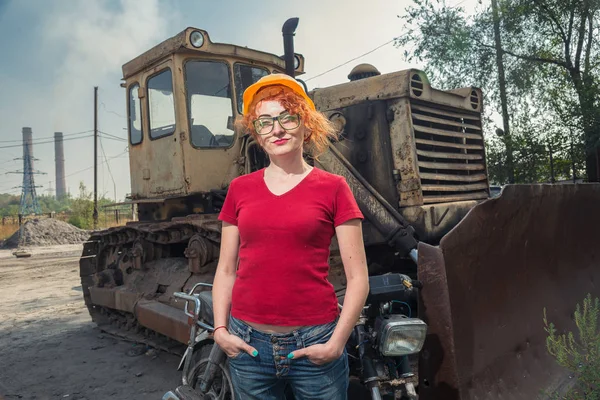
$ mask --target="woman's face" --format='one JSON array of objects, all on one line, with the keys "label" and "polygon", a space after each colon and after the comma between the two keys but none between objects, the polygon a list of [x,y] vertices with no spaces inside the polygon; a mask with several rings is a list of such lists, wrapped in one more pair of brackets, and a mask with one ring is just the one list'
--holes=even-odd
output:
[{"label": "woman's face", "polygon": [[276,100],[265,100],[260,103],[256,110],[259,120],[263,117],[262,130],[267,131],[272,128],[271,132],[264,134],[258,134],[258,141],[269,156],[281,156],[296,152],[302,153],[303,144],[306,133],[306,127],[299,121],[299,125],[293,129],[287,130],[283,128],[278,120],[268,119],[279,116],[286,127],[293,127],[298,123],[295,118],[299,118],[299,116],[290,115],[284,107]]}]

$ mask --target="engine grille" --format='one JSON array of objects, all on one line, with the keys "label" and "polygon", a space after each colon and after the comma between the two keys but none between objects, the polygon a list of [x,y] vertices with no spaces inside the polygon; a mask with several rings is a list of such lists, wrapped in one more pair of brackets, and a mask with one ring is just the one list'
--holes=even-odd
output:
[{"label": "engine grille", "polygon": [[411,101],[411,113],[417,152],[418,165],[424,204],[487,198],[489,189],[486,170],[483,138],[481,128],[481,119],[479,113],[469,113],[461,110],[455,111],[450,111],[435,109],[416,101]]}]

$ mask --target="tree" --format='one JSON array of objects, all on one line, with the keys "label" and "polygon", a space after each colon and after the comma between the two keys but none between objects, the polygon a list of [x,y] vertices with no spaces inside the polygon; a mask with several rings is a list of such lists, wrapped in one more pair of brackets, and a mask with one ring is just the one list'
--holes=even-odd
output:
[{"label": "tree", "polygon": [[79,197],[75,199],[71,202],[71,211],[72,213],[68,221],[71,224],[83,229],[92,229],[93,225],[93,215],[94,205],[92,199],[92,193],[87,191],[87,189],[82,180],[79,185]]},{"label": "tree", "polygon": [[[586,173],[589,181],[599,181],[600,133],[599,73],[600,55],[599,29],[596,22],[600,6],[599,0],[499,0],[502,40],[501,52],[504,56],[509,114],[514,119],[523,113],[523,106],[534,117],[554,126],[563,137],[578,136],[572,139],[576,147],[580,146],[585,157]],[[397,42],[398,46],[414,45],[413,49],[405,54],[408,59],[427,61],[426,71],[440,87],[459,87],[473,84],[482,88],[486,96],[485,101],[496,109],[500,108],[492,11],[490,7],[483,7],[470,17],[463,8],[448,7],[443,3],[426,0],[415,0],[404,18],[410,28]]]}]

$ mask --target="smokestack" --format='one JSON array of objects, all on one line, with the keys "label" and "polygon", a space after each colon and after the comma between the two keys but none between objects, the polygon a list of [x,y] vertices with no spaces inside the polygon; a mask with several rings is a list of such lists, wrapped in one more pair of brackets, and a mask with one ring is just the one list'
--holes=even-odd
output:
[{"label": "smokestack", "polygon": [[65,178],[64,159],[63,136],[63,132],[54,132],[55,150],[55,160],[56,198],[59,199],[66,195],[66,183]]}]

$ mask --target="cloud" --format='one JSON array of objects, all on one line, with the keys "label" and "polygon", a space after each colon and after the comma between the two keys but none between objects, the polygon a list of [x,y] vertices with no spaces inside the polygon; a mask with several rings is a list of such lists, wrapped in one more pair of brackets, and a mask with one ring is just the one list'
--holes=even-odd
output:
[{"label": "cloud", "polygon": [[[173,18],[172,13],[162,9],[158,0],[145,0],[142,7],[139,1],[131,0],[122,0],[115,6],[115,2],[78,0],[68,2],[68,9],[63,8],[57,9],[46,20],[45,33],[51,47],[57,48],[64,47],[64,56],[62,64],[56,72],[56,78],[54,82],[54,97],[58,100],[55,112],[55,125],[62,126],[73,117],[74,111],[81,106],[81,99],[90,96],[92,86],[108,83],[107,87],[117,87],[122,65],[163,39],[167,32],[168,21]],[[119,91],[108,90],[110,98]]]},{"label": "cloud", "polygon": [[[0,113],[8,123],[0,128],[8,139],[20,139],[21,126],[33,127],[34,138],[49,137],[55,131],[69,133],[91,130],[93,126],[93,86],[99,86],[99,129],[126,139],[125,94],[120,85],[122,64],[147,50],[171,34],[168,28],[174,19],[180,18],[166,4],[157,0],[146,0],[142,3],[134,0],[101,0],[95,1],[74,0],[66,2],[43,3],[25,8],[15,9],[13,18],[26,15],[40,21],[35,28],[37,41],[33,43],[39,51],[33,52],[25,71],[10,71],[5,82],[4,109]],[[67,185],[75,193],[81,179],[89,189],[93,184],[93,172],[89,167],[93,165],[93,143],[90,135],[82,135],[80,139],[64,142]],[[124,152],[128,143],[102,139],[102,147],[99,151],[99,191],[106,191],[107,196],[113,197],[113,182],[103,161]],[[54,152],[52,143],[34,145],[34,153],[40,160],[35,166],[49,175],[36,177],[39,185],[54,186]],[[109,161],[117,190],[117,198],[121,200],[130,188],[128,159],[126,155]],[[12,175],[9,184],[18,184],[20,176]],[[2,158],[11,157],[6,151]],[[32,45],[30,41],[21,45]]]}]

